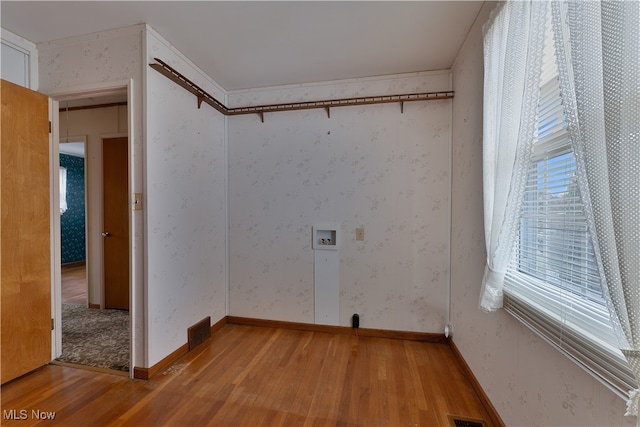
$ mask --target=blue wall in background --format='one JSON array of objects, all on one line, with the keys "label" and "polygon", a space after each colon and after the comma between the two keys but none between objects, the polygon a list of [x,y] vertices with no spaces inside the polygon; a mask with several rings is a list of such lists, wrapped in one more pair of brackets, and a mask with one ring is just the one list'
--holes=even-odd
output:
[{"label": "blue wall in background", "polygon": [[85,189],[84,166],[84,158],[60,154],[60,167],[67,167],[67,190],[66,195],[68,208],[61,216],[61,252],[62,264],[73,262],[84,261],[86,257],[85,236]]}]

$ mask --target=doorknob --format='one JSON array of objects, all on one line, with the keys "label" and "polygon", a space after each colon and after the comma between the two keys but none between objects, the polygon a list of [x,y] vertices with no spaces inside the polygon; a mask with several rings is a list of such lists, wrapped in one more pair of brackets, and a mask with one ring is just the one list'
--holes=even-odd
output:
[{"label": "doorknob", "polygon": [[103,232],[101,233],[102,237],[110,237],[111,235],[111,233],[107,231],[108,232]]}]

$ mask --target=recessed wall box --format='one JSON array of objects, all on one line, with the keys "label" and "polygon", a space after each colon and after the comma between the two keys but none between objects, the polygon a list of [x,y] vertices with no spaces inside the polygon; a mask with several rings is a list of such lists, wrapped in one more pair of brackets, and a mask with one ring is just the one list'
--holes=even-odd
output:
[{"label": "recessed wall box", "polygon": [[340,263],[339,244],[339,227],[329,226],[316,226],[312,226],[314,265],[313,271],[314,277],[314,318],[315,324],[339,326],[340,291],[339,280],[339,267]]},{"label": "recessed wall box", "polygon": [[312,248],[318,250],[337,250],[338,248],[339,238],[338,227],[322,226],[313,226],[313,237]]}]

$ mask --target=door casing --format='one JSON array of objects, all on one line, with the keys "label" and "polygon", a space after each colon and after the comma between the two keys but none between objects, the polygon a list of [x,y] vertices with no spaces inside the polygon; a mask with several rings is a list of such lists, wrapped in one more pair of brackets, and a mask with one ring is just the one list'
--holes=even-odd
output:
[{"label": "door casing", "polygon": [[[49,96],[57,103],[62,101],[109,95],[126,91],[128,103],[127,119],[128,123],[128,131],[123,134],[106,134],[100,136],[104,138],[129,136],[128,152],[131,157],[131,142],[133,114],[132,107],[132,79],[120,81],[101,83],[74,88],[65,88],[49,92]],[[131,267],[129,271],[130,311],[130,366],[129,375],[133,379],[133,368],[136,358],[136,348],[145,349],[144,336],[136,333],[137,311],[134,297],[136,284],[133,278],[133,270],[135,254],[132,247],[133,235],[133,218],[130,209],[128,218],[129,224],[129,263]],[[59,272],[59,254],[57,261],[58,274],[53,283],[54,294],[56,298],[52,300],[55,316],[56,325],[61,325],[62,312],[61,297],[61,280]],[[58,109],[56,104],[53,117],[54,135],[54,145],[57,157],[59,135],[57,130],[60,129]],[[61,328],[56,328],[57,335],[52,350],[54,357],[59,357],[62,352],[62,337]],[[87,206],[87,218],[88,222],[98,217],[100,223],[97,227],[102,228],[102,216],[100,212],[95,213]],[[128,194],[131,194],[132,182],[132,164],[130,160],[129,165]],[[52,178],[59,175],[59,162],[55,161],[52,165]],[[60,240],[59,220],[57,226],[53,228],[52,234],[59,244]],[[103,282],[99,285],[100,293],[100,308],[104,308]],[[98,256],[102,255],[87,252],[87,257]],[[98,276],[103,278],[102,270]],[[98,234],[97,239],[103,239]],[[138,286],[142,286],[141,282]]]}]

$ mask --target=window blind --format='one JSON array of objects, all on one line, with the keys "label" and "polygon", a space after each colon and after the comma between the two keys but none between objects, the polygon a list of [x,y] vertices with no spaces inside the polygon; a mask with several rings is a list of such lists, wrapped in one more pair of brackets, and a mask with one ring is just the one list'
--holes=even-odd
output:
[{"label": "window blind", "polygon": [[538,129],[532,159],[527,172],[527,182],[514,254],[506,275],[504,308],[552,345],[556,347],[620,396],[626,398],[629,390],[637,387],[634,376],[618,347],[603,294],[599,272],[576,178],[576,163],[563,115],[551,28],[549,23],[547,31],[540,98],[538,109]]}]

